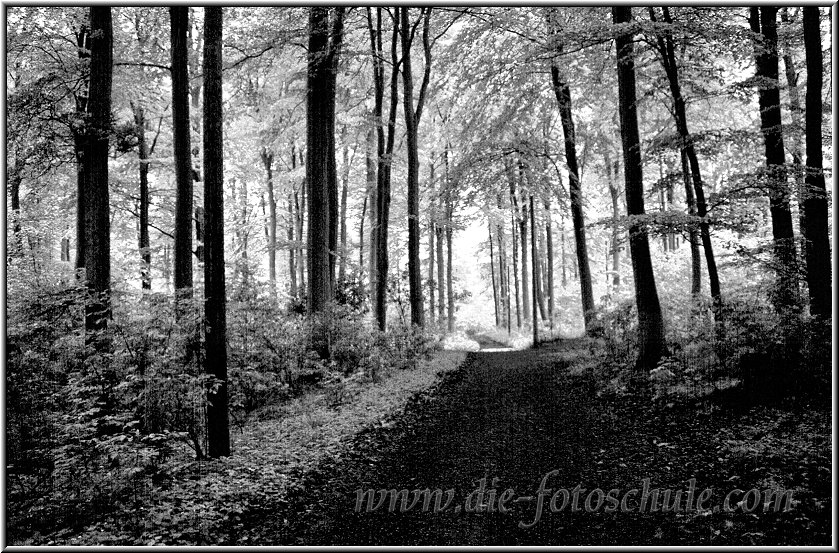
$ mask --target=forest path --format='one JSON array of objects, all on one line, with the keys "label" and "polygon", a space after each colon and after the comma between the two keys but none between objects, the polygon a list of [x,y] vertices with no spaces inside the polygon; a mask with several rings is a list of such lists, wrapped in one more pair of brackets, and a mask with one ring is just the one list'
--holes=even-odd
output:
[{"label": "forest path", "polygon": [[[344,455],[307,474],[301,486],[286,502],[243,536],[239,544],[379,545],[648,544],[687,544],[754,543],[748,530],[760,529],[758,543],[787,542],[790,526],[780,519],[768,526],[766,517],[781,515],[761,514],[761,521],[745,518],[754,515],[649,513],[571,512],[570,505],[560,512],[550,512],[550,493],[544,500],[541,520],[530,528],[521,528],[518,523],[530,524],[536,516],[536,500],[515,502],[518,497],[535,496],[543,477],[552,470],[545,488],[573,490],[579,483],[583,489],[579,501],[581,509],[590,490],[641,488],[643,478],[650,478],[654,487],[686,489],[688,478],[697,477],[697,488],[725,488],[733,469],[712,438],[724,423],[711,418],[701,422],[690,410],[670,412],[666,418],[651,413],[648,400],[597,397],[591,377],[568,369],[570,361],[592,354],[581,340],[566,340],[533,350],[471,354],[462,368],[447,375],[431,393],[418,396],[392,424],[369,428],[357,435]],[[455,498],[444,512],[422,512],[422,501],[407,512],[388,512],[389,499],[375,512],[355,512],[358,490],[377,489],[455,489]],[[466,498],[485,477],[487,491],[496,489],[491,512],[466,512]],[[509,487],[514,491],[506,513],[497,512],[498,497]],[[721,502],[721,494],[715,490],[713,501]]]}]

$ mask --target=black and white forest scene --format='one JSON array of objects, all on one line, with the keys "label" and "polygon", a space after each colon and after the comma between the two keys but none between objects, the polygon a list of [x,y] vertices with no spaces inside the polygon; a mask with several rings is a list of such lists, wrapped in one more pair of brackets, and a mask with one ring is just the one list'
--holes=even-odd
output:
[{"label": "black and white forest scene", "polygon": [[3,546],[762,546],[835,547],[833,467],[833,45],[834,11],[830,5],[653,4],[631,5],[218,5],[5,4],[5,290]]}]

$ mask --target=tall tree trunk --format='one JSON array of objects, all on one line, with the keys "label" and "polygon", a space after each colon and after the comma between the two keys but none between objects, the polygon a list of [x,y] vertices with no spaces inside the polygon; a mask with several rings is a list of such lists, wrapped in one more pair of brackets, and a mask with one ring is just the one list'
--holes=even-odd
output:
[{"label": "tall tree trunk", "polygon": [[[88,137],[88,129],[83,122],[79,127],[74,127],[73,131],[75,158],[77,166],[77,206],[76,229],[76,271],[85,267],[86,250],[85,221],[85,189],[89,163],[85,156],[86,144]],[[81,61],[90,57],[90,31],[84,23],[76,34],[78,57]],[[77,120],[84,121],[88,110],[89,88],[89,76],[88,81],[81,84],[81,90],[76,97],[76,112]]]},{"label": "tall tree trunk", "polygon": [[[296,220],[296,240],[298,244],[296,259],[298,274],[298,298],[303,298],[308,296],[305,278],[308,270],[307,263],[306,247],[304,243],[304,224],[306,209],[308,202],[306,191],[307,186],[305,177],[299,186],[299,194],[296,188],[294,193]],[[305,159],[300,159],[301,164],[305,166]]]},{"label": "tall tree trunk", "polygon": [[819,14],[819,6],[807,6],[803,8],[805,49],[808,79],[806,93],[806,151],[807,161],[806,192],[803,203],[806,262],[811,315],[831,320],[831,261],[828,225],[827,194],[823,169],[822,136],[822,92],[823,68]]},{"label": "tall tree trunk", "polygon": [[311,7],[309,17],[309,45],[307,99],[307,134],[306,167],[308,194],[308,306],[310,313],[323,311],[332,298],[332,282],[329,256],[331,223],[329,173],[330,144],[329,133],[332,128],[328,121],[331,113],[329,94],[335,91],[330,85],[331,64],[328,57],[329,8]]},{"label": "tall tree trunk", "polygon": [[[801,137],[804,126],[804,111],[801,105],[798,83],[798,75],[795,69],[791,46],[787,38],[783,42],[784,53],[783,57],[789,102],[789,109],[791,120],[791,124],[789,128],[789,147],[792,157],[793,174],[796,194],[798,195],[800,231],[804,236],[804,228],[806,224],[803,217],[804,171],[801,147]],[[781,19],[785,26],[789,25],[790,21],[787,7],[782,7],[781,12]],[[806,244],[802,243],[801,255],[806,259]]]},{"label": "tall tree trunk", "polygon": [[489,238],[490,260],[491,278],[493,298],[495,321],[495,326],[496,328],[500,326],[501,322],[499,307],[499,300],[495,268],[495,259],[493,243],[492,224],[491,220],[488,218],[488,232]]},{"label": "tall tree trunk", "polygon": [[[547,311],[545,306],[543,286],[544,279],[542,257],[543,253],[542,246],[539,239],[541,232],[537,233],[535,229],[539,226],[535,218],[536,210],[530,209],[531,227],[531,233],[532,245],[531,249],[533,253],[532,262],[532,267],[535,272],[533,275],[533,282],[535,283],[534,298],[534,312],[538,307],[539,316],[542,321],[547,321]],[[531,201],[534,196],[531,195]]]},{"label": "tall tree trunk", "polygon": [[516,311],[517,329],[521,329],[522,325],[522,320],[519,277],[518,268],[518,246],[517,227],[514,202],[511,202],[511,221],[512,233],[511,237],[513,265],[512,269],[514,280],[514,284]]},{"label": "tall tree trunk", "polygon": [[[434,211],[435,199],[434,164],[431,160],[429,164],[429,185],[430,191],[429,210],[428,239],[429,249],[428,253],[429,257],[429,272],[428,276],[429,296],[429,319],[432,325],[434,325],[436,304],[435,295],[436,284],[435,279],[435,217]],[[434,156],[432,152],[432,160]]]},{"label": "tall tree trunk", "polygon": [[395,138],[395,126],[398,98],[398,83],[399,61],[397,57],[397,50],[399,34],[399,24],[398,13],[394,13],[391,43],[391,58],[390,99],[389,114],[387,123],[388,131],[386,144],[384,129],[381,124],[383,109],[384,87],[384,63],[381,37],[382,33],[382,8],[377,8],[376,25],[374,29],[371,11],[367,11],[369,31],[373,56],[375,97],[374,118],[377,122],[377,144],[378,162],[376,210],[376,268],[374,307],[377,322],[380,330],[385,330],[386,323],[388,261],[388,233],[391,193],[390,179],[391,175],[391,159]]},{"label": "tall tree trunk", "polygon": [[[667,354],[663,320],[654,275],[646,230],[636,222],[631,222],[629,226],[630,255],[632,259],[638,320],[638,336],[639,350],[636,366],[640,371],[654,368],[660,359]],[[645,215],[642,167],[637,115],[633,35],[624,29],[616,38],[619,97],[619,110],[624,160],[624,169],[627,210],[629,217]],[[627,6],[612,7],[613,20],[615,24],[631,23],[631,7]]]},{"label": "tall tree trunk", "polygon": [[339,214],[338,183],[337,167],[335,155],[336,146],[335,135],[335,101],[337,89],[337,77],[339,62],[339,53],[343,37],[343,23],[345,7],[339,6],[329,10],[332,14],[328,34],[325,64],[328,68],[325,78],[326,85],[325,92],[326,117],[325,121],[327,146],[326,169],[329,220],[328,225],[328,257],[330,290],[334,295],[336,275],[336,265],[338,252]]},{"label": "tall tree trunk", "polygon": [[[418,126],[424,97],[428,81],[429,62],[428,58],[429,50],[427,39],[428,29],[428,17],[425,18],[426,56],[425,78],[419,96],[419,106],[414,107],[412,63],[411,62],[411,44],[413,36],[409,20],[409,7],[400,8],[402,57],[403,95],[403,104],[406,127],[408,163],[407,177],[408,229],[408,255],[409,293],[411,309],[411,321],[413,325],[424,326],[424,303],[422,295],[422,288],[420,258],[419,196]],[[422,8],[423,15],[427,8]]]},{"label": "tall tree trunk", "polygon": [[612,162],[608,152],[604,156],[604,162],[607,168],[608,178],[608,185],[611,199],[612,211],[612,224],[611,247],[612,264],[613,278],[612,282],[613,292],[618,292],[621,283],[620,268],[619,225],[620,214],[619,207],[619,190],[616,178],[619,168],[619,161]]},{"label": "tall tree trunk", "polygon": [[553,248],[552,225],[550,213],[550,203],[547,199],[544,201],[545,213],[545,232],[547,260],[547,282],[548,304],[548,314],[551,327],[553,327],[555,308],[554,279],[554,253]]},{"label": "tall tree trunk", "polygon": [[224,247],[223,116],[222,107],[222,7],[206,7],[204,21],[204,50],[203,57],[204,77],[203,118],[205,245],[205,311],[206,329],[204,370],[214,381],[208,390],[207,419],[207,454],[213,458],[230,455],[227,390],[226,297]]},{"label": "tall tree trunk", "polygon": [[453,252],[452,245],[453,231],[450,220],[446,227],[446,248],[447,252],[446,275],[447,294],[448,306],[448,331],[453,333],[455,318],[455,305],[453,287]]},{"label": "tall tree trunk", "polygon": [[[287,204],[287,212],[288,216],[286,236],[290,244],[294,243],[296,235],[295,231],[297,224],[297,215],[295,208],[297,202],[296,195],[296,191],[288,193]],[[290,286],[289,293],[292,298],[298,297],[298,283],[297,266],[299,259],[296,254],[298,249],[290,245],[288,255],[289,262],[288,263],[289,268]],[[297,164],[294,143],[292,143],[291,158],[291,165],[292,171],[296,170]],[[276,253],[276,240],[273,241],[273,248]],[[273,291],[276,299],[276,287]],[[270,232],[269,234],[269,243],[270,241]]]},{"label": "tall tree trunk", "polygon": [[87,288],[90,295],[86,308],[86,331],[98,331],[106,329],[110,311],[110,219],[108,157],[111,128],[111,106],[113,51],[113,27],[110,7],[90,7],[90,75],[89,122],[88,133],[85,143],[84,157],[88,164],[84,193],[85,235],[87,239],[84,251]]},{"label": "tall tree trunk", "polygon": [[11,209],[10,218],[12,220],[13,230],[14,242],[8,255],[10,257],[18,257],[23,254],[21,218],[20,189],[22,181],[22,172],[24,164],[22,156],[16,149],[14,159],[14,166],[10,171],[7,167],[7,180],[9,188]]},{"label": "tall tree trunk", "polygon": [[[538,323],[536,309],[538,289],[538,276],[539,272],[538,267],[538,259],[536,243],[536,223],[534,209],[534,197],[530,194],[530,219],[532,258],[533,263],[531,271],[533,281],[532,282],[533,297],[532,300],[534,306],[533,311],[532,327],[533,333],[533,347],[539,344]],[[525,205],[523,209],[527,209]]]},{"label": "tall tree trunk", "polygon": [[138,142],[139,172],[139,229],[138,244],[141,264],[140,277],[142,290],[151,290],[151,256],[149,234],[149,187],[148,178],[150,153],[146,138],[146,123],[142,104],[137,104],[134,108],[135,131]]},{"label": "tall tree trunk", "polygon": [[[277,203],[275,195],[273,176],[273,167],[274,153],[264,146],[260,154],[266,174],[266,184],[268,211],[268,259],[269,279],[272,296],[276,298],[276,279],[277,227]],[[296,155],[292,146],[292,168],[295,168]],[[290,267],[293,267],[294,261],[293,250],[290,250]],[[296,289],[296,282],[291,286]]]},{"label": "tall tree trunk", "polygon": [[[691,296],[698,297],[701,291],[701,260],[699,248],[699,234],[695,226],[691,225],[689,229],[688,228],[691,253],[691,266],[692,270],[691,287]],[[682,149],[681,156],[682,168],[685,190],[686,201],[689,215],[694,218],[697,214],[696,203],[690,175],[689,163],[686,152]]]},{"label": "tall tree trunk", "polygon": [[764,136],[770,208],[774,245],[774,254],[777,265],[776,288],[772,296],[774,306],[779,313],[786,314],[796,310],[799,302],[797,261],[789,199],[789,191],[787,183],[778,80],[779,76],[776,17],[778,8],[773,6],[750,7],[750,24],[759,41],[755,44],[756,77],[761,84],[758,89],[761,125],[761,129]]},{"label": "tall tree trunk", "polygon": [[347,225],[346,223],[347,209],[348,184],[350,167],[348,146],[344,142],[342,153],[343,169],[339,221],[340,245],[340,253],[338,282],[343,284],[346,280],[347,252]]},{"label": "tall tree trunk", "polygon": [[[576,138],[572,112],[571,94],[569,85],[563,80],[556,57],[551,58],[551,72],[552,84],[559,108],[564,137],[565,156],[569,174],[569,190],[572,220],[574,232],[581,293],[581,298],[586,330],[590,327],[593,321],[595,307],[587,249],[583,203],[580,175],[576,151]],[[554,18],[550,16],[555,9],[549,8],[549,32],[552,36],[556,36],[556,31]],[[561,52],[561,45],[555,45],[556,53]]]},{"label": "tall tree trunk", "polygon": [[[531,306],[530,299],[531,292],[528,271],[528,239],[527,235],[528,221],[528,214],[526,202],[522,202],[519,223],[519,233],[521,249],[521,276],[522,296],[523,318],[525,321],[529,321],[531,312]],[[537,309],[534,303],[533,310]]]},{"label": "tall tree trunk", "polygon": [[[682,148],[689,163],[696,200],[696,209],[697,215],[700,219],[700,235],[705,255],[709,279],[709,287],[715,307],[714,311],[716,319],[720,317],[719,308],[722,300],[718,273],[710,235],[710,229],[706,218],[707,214],[707,209],[701,172],[693,139],[687,124],[685,100],[681,93],[680,85],[673,41],[669,33],[658,37],[659,50],[663,67],[667,75],[673,101],[675,122],[682,144]],[[663,11],[663,16],[666,23],[672,24],[669,9],[665,7]],[[654,11],[650,7],[651,13],[654,20]]]},{"label": "tall tree trunk", "polygon": [[445,280],[444,238],[445,231],[444,226],[437,223],[435,228],[437,268],[438,296],[438,321],[442,324],[445,320],[445,290],[444,286]]},{"label": "tall tree trunk", "polygon": [[189,25],[188,16],[188,7],[182,6],[170,8],[171,40],[173,143],[176,185],[174,246],[174,285],[176,297],[180,299],[192,298],[193,283],[192,246],[193,200],[193,173],[191,151],[188,58],[187,30]]},{"label": "tall tree trunk", "polygon": [[[371,304],[375,304],[376,276],[376,265],[377,249],[376,245],[377,233],[377,175],[376,128],[380,128],[379,122],[369,128],[366,139],[366,168],[367,190],[369,209],[369,249],[368,261],[369,287],[368,293],[371,300]],[[364,242],[361,242],[362,250]]]}]

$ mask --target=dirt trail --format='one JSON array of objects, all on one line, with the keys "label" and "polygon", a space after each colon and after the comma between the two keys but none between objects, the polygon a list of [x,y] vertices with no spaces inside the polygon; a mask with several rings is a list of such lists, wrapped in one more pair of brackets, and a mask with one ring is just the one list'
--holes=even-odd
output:
[{"label": "dirt trail", "polygon": [[[713,420],[700,421],[692,412],[670,412],[667,419],[651,414],[648,405],[638,400],[597,398],[591,377],[571,375],[567,359],[589,354],[577,340],[535,350],[471,354],[463,368],[447,376],[434,392],[411,403],[393,427],[368,429],[357,436],[345,456],[309,475],[300,491],[248,536],[248,544],[434,545],[593,544],[691,544],[820,542],[816,534],[803,534],[787,513],[759,515],[646,513],[571,512],[570,505],[560,512],[550,512],[550,494],[545,498],[541,520],[531,528],[520,528],[519,522],[531,523],[536,515],[536,500],[514,502],[517,497],[534,496],[544,476],[554,470],[545,487],[572,490],[581,484],[580,507],[593,488],[627,490],[641,487],[643,478],[651,478],[652,487],[687,489],[689,477],[697,478],[697,488],[724,488],[733,469],[724,458],[718,456],[709,438],[724,422]],[[355,512],[357,489],[426,489],[456,490],[452,505],[444,512],[423,512],[419,506],[408,512],[387,512],[387,505],[373,512]],[[465,498],[486,477],[488,490],[496,489],[495,512],[464,512]],[[506,513],[497,512],[497,499],[507,487],[515,491]],[[720,492],[716,491],[710,503],[721,502]]]}]

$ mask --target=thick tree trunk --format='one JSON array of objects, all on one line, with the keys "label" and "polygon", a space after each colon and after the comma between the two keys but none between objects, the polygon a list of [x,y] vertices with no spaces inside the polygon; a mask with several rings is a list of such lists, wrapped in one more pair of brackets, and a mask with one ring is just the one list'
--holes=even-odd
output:
[{"label": "thick tree trunk", "polygon": [[808,78],[806,94],[806,153],[807,159],[806,192],[803,203],[806,262],[811,314],[829,320],[831,316],[831,261],[828,224],[827,194],[823,169],[822,136],[822,93],[823,67],[819,13],[819,6],[807,6],[803,8],[805,49]]},{"label": "thick tree trunk", "polygon": [[205,347],[204,370],[214,380],[208,391],[207,418],[207,455],[214,458],[230,455],[227,390],[226,297],[224,250],[223,114],[222,109],[222,7],[206,7],[204,21],[204,49],[203,60],[204,74],[203,121],[205,241]]},{"label": "thick tree trunk", "polygon": [[770,208],[774,245],[774,254],[777,265],[776,286],[772,299],[777,312],[785,314],[797,310],[799,301],[797,260],[785,167],[785,155],[782,131],[782,123],[778,83],[779,73],[776,18],[778,8],[773,6],[750,7],[750,22],[752,29],[760,39],[755,46],[756,76],[761,84],[758,90],[761,125],[761,129],[764,136]]},{"label": "thick tree trunk", "polygon": [[135,130],[138,141],[139,173],[139,229],[138,244],[141,264],[140,277],[142,290],[151,290],[151,256],[149,234],[149,187],[148,178],[150,153],[146,138],[146,122],[142,105],[138,104],[134,108]]},{"label": "thick tree trunk", "polygon": [[193,175],[191,147],[187,31],[189,25],[188,18],[188,6],[170,7],[171,39],[173,144],[176,186],[174,248],[174,285],[176,297],[182,299],[191,297],[193,284],[192,245],[193,203]]},{"label": "thick tree trunk", "polygon": [[335,101],[337,89],[337,77],[339,62],[339,54],[343,37],[343,23],[345,7],[339,6],[334,8],[328,33],[328,44],[324,62],[328,68],[325,78],[326,84],[325,93],[326,120],[325,121],[327,145],[326,168],[329,220],[328,225],[328,253],[330,290],[333,295],[336,287],[336,266],[338,253],[339,213],[338,182],[337,167],[335,153],[336,149],[335,132]]},{"label": "thick tree trunk", "polygon": [[[636,366],[639,370],[649,370],[655,367],[659,360],[667,354],[663,321],[650,254],[648,237],[644,228],[632,221],[629,226],[630,255],[632,259],[638,320],[638,336],[639,350]],[[624,169],[627,210],[629,217],[644,215],[644,199],[642,165],[637,115],[633,37],[631,32],[622,31],[616,38],[619,97],[619,110],[624,160]],[[631,6],[612,7],[614,24],[624,24],[632,21]]]},{"label": "thick tree trunk", "polygon": [[111,106],[113,51],[113,27],[110,7],[90,7],[90,75],[89,124],[87,138],[85,142],[84,157],[88,164],[84,193],[85,235],[87,239],[84,252],[87,287],[90,295],[86,308],[86,331],[104,330],[107,326],[110,313],[110,220],[108,157],[111,128]]},{"label": "thick tree trunk", "polygon": [[311,7],[309,17],[309,45],[307,99],[307,135],[306,168],[308,191],[308,299],[308,308],[311,313],[323,311],[332,298],[332,282],[329,259],[331,214],[330,208],[329,159],[334,153],[330,154],[329,134],[332,127],[328,121],[331,113],[329,93],[335,93],[330,84],[331,64],[328,57],[329,8]]}]

